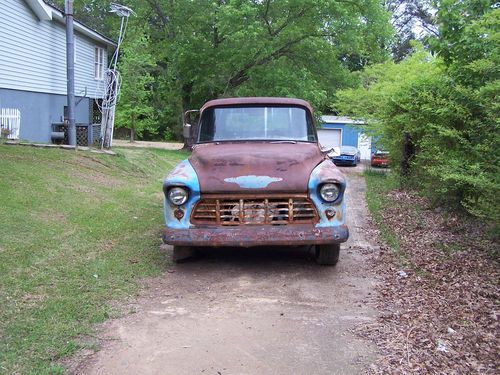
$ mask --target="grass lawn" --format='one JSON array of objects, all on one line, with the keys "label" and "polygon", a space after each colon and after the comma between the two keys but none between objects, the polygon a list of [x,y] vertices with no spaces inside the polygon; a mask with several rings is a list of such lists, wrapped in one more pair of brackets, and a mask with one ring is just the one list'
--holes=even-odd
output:
[{"label": "grass lawn", "polygon": [[381,213],[382,209],[393,203],[389,199],[388,201],[386,194],[390,191],[398,187],[397,177],[392,173],[385,170],[369,169],[364,172],[364,174],[367,187],[366,196],[367,205],[374,221],[380,231],[380,236],[395,252],[399,251],[399,244],[398,239],[394,231],[384,223]]},{"label": "grass lawn", "polygon": [[119,149],[117,156],[52,149],[0,145],[0,373],[15,373],[52,374],[65,372],[57,361],[83,347],[78,338],[93,334],[92,325],[118,313],[107,303],[137,293],[137,282],[140,278],[159,274],[166,265],[166,258],[159,249],[161,229],[163,225],[161,180],[179,160],[187,157],[184,152],[147,149]]}]

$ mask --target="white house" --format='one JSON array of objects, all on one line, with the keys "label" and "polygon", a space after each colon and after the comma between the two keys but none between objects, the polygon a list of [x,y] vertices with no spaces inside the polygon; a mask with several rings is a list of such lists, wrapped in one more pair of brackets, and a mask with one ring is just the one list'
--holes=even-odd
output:
[{"label": "white house", "polygon": [[[64,15],[62,11],[40,0],[0,0],[0,109],[18,110],[20,114],[20,131],[19,138],[32,141],[51,142],[52,123],[63,123],[65,116],[67,82],[66,75],[66,40]],[[116,46],[113,41],[75,20],[74,24],[75,46],[75,93],[77,105],[75,109],[76,123],[88,124],[94,122],[97,110],[94,99],[102,99],[104,92],[104,71],[107,66],[108,55]]]}]

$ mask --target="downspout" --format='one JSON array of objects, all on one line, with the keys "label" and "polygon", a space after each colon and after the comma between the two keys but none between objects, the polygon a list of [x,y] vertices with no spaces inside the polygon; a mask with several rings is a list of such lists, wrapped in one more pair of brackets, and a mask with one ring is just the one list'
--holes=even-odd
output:
[{"label": "downspout", "polygon": [[67,95],[68,117],[68,140],[70,145],[76,146],[76,137],[75,114],[75,89],[74,66],[74,41],[73,18],[73,0],[65,0],[66,35],[66,52],[67,74]]}]

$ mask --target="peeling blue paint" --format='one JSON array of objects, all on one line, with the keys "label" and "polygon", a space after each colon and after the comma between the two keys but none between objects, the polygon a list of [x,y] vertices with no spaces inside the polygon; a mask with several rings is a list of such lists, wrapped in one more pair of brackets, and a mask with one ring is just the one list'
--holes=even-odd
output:
[{"label": "peeling blue paint", "polygon": [[[345,198],[343,194],[345,190],[346,184],[345,180],[340,181],[328,173],[331,170],[335,170],[335,167],[331,161],[332,160],[325,160],[316,167],[311,173],[308,184],[309,194],[317,209],[321,220],[315,226],[321,228],[339,226],[345,224],[346,216],[346,209]],[[329,182],[341,183],[341,198],[332,203],[325,202],[319,195],[319,185]],[[326,217],[325,210],[328,208],[333,208],[336,212],[340,211],[340,221],[338,214],[330,220]]]},{"label": "peeling blue paint", "polygon": [[[167,228],[178,229],[187,229],[191,226],[189,221],[193,207],[200,198],[200,187],[197,174],[188,160],[186,159],[179,163],[176,167],[165,179],[163,185],[163,190],[167,191],[169,187],[176,186],[185,187],[189,192],[187,201],[180,207],[172,204],[164,197],[164,214],[166,226]],[[184,212],[183,218],[179,220],[174,215],[174,210],[177,208],[181,208]]]},{"label": "peeling blue paint", "polygon": [[230,183],[234,183],[238,184],[241,188],[252,189],[258,189],[265,188],[269,185],[274,182],[278,182],[283,180],[282,178],[265,176],[248,175],[246,176],[242,176],[229,178],[225,178],[224,181]]}]

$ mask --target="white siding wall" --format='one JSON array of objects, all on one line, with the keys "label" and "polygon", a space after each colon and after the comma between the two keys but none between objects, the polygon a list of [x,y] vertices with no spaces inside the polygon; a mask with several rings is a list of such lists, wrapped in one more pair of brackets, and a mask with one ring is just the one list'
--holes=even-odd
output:
[{"label": "white siding wall", "polygon": [[[63,24],[55,20],[47,21],[40,21],[23,0],[0,0],[0,88],[12,89],[66,95],[66,57],[65,28]],[[106,49],[105,45],[99,45],[89,38],[75,32],[76,46],[75,85],[75,95],[82,96],[87,87],[87,97],[95,98],[102,97],[103,86],[101,82],[94,79],[94,47],[98,46]],[[105,67],[107,64],[107,53],[105,53]]]}]

